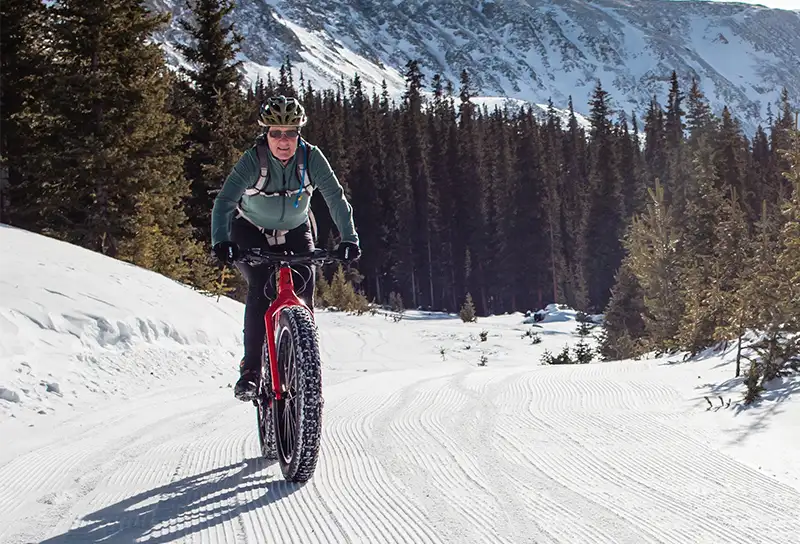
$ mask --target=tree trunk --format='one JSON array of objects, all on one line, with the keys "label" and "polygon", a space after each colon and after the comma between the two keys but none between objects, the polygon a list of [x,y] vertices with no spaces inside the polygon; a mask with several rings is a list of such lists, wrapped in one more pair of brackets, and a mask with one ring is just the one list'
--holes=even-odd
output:
[{"label": "tree trunk", "polygon": [[429,233],[427,242],[428,258],[428,267],[430,295],[430,306],[432,309],[435,308],[434,285],[433,277],[432,256],[430,236]]}]

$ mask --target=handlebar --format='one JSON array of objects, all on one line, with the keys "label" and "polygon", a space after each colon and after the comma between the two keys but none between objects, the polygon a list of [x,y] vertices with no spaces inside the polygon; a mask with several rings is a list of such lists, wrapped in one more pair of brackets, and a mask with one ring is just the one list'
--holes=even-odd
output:
[{"label": "handlebar", "polygon": [[288,254],[268,251],[257,248],[241,249],[240,254],[237,260],[243,262],[254,265],[267,264],[289,265],[296,264],[303,264],[307,265],[316,264],[327,264],[343,260],[323,249],[316,249],[311,252]]}]

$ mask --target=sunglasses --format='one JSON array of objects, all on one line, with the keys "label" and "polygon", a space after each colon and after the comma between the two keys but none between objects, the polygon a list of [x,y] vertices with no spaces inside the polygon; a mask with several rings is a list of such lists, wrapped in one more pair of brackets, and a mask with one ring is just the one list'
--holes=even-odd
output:
[{"label": "sunglasses", "polygon": [[290,130],[284,131],[273,129],[268,132],[269,137],[275,139],[279,139],[283,138],[288,139],[293,139],[297,138],[299,134],[299,130]]}]

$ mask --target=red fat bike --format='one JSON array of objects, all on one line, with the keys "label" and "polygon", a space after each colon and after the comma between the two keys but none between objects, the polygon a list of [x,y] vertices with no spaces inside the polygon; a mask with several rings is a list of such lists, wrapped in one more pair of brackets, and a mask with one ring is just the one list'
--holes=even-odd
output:
[{"label": "red fat bike", "polygon": [[318,331],[310,307],[296,295],[292,275],[292,265],[305,265],[310,267],[339,260],[320,248],[309,253],[288,255],[253,249],[243,249],[239,260],[254,265],[268,264],[278,267],[277,296],[265,313],[266,333],[264,348],[262,352],[261,377],[254,402],[256,407],[261,451],[264,458],[278,461],[285,479],[294,482],[305,482],[312,476],[316,467],[320,444],[323,400]]}]

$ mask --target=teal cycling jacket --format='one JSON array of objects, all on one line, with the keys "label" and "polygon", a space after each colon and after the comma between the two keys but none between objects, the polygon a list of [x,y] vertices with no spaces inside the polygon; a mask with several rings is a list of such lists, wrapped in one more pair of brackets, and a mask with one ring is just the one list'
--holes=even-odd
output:
[{"label": "teal cycling jacket", "polygon": [[[249,221],[265,229],[292,230],[307,221],[311,196],[303,192],[299,201],[296,194],[266,196],[253,190],[259,178],[260,168],[254,145],[244,153],[226,179],[214,202],[211,217],[212,246],[223,241],[230,241],[231,222],[238,210]],[[319,148],[304,141],[308,155],[308,173],[314,188],[319,190],[325,200],[334,223],[341,234],[342,240],[359,244],[359,239],[354,224],[352,208],[345,196],[344,192],[327,159]],[[269,182],[263,189],[264,193],[287,191],[296,191],[302,186],[297,174],[297,160],[304,161],[304,151],[301,144],[292,158],[285,166],[267,149],[269,168]]]}]

